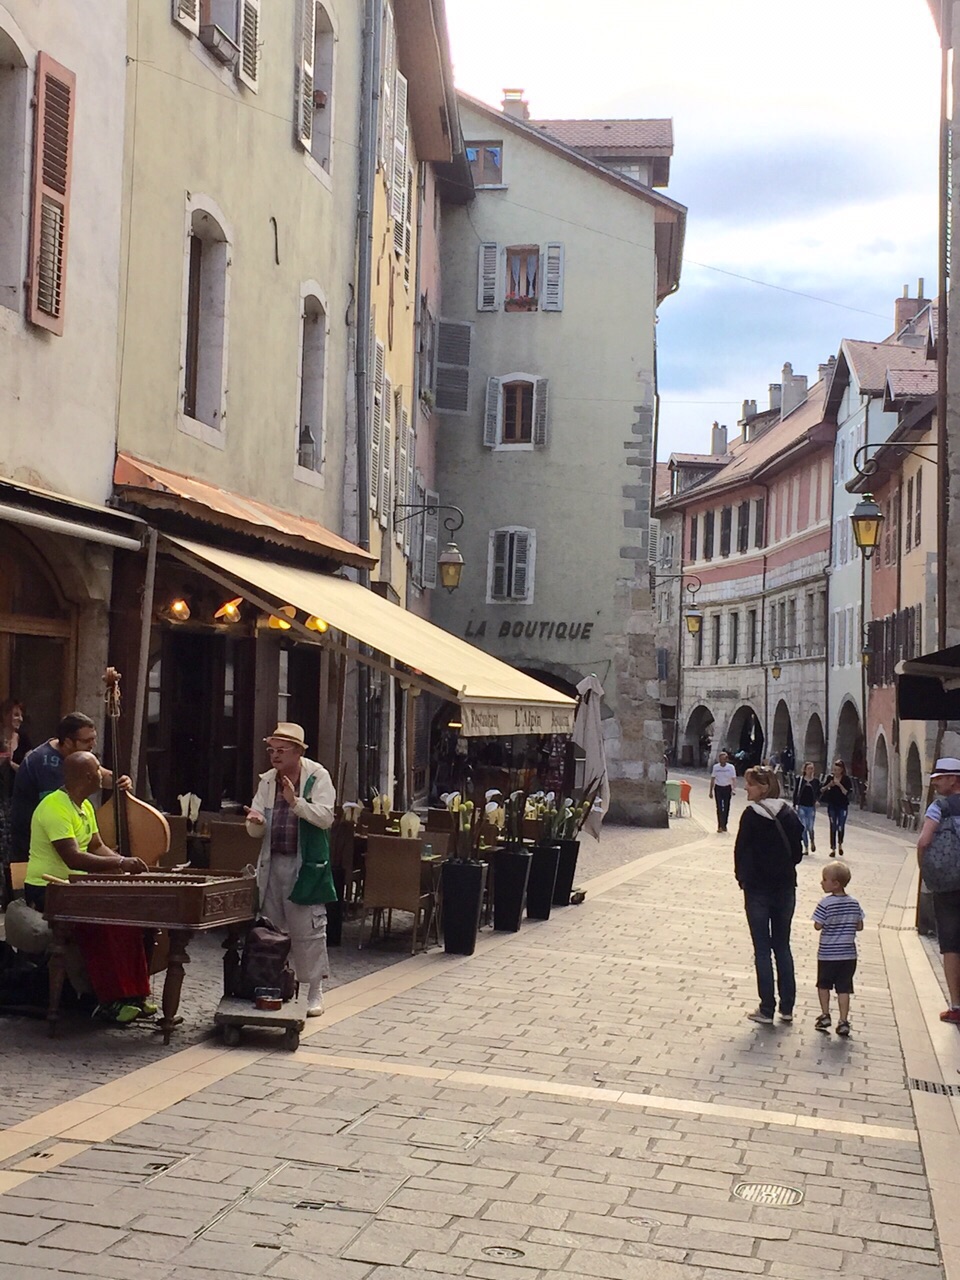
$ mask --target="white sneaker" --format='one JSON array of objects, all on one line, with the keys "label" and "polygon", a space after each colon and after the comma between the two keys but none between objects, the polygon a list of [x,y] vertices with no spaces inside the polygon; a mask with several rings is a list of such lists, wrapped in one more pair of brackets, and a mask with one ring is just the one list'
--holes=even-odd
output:
[{"label": "white sneaker", "polygon": [[324,1011],[324,1004],[321,986],[317,983],[310,986],[307,997],[307,1017],[317,1017],[322,1015]]}]

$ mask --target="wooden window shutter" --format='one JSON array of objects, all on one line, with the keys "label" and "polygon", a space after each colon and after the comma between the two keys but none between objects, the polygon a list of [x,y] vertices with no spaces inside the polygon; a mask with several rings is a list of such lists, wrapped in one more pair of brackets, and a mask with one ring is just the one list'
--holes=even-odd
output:
[{"label": "wooden window shutter", "polygon": [[510,594],[512,598],[518,601],[528,601],[532,595],[533,581],[533,567],[532,560],[534,531],[517,531],[512,534],[513,544],[513,577]]},{"label": "wooden window shutter", "polygon": [[492,547],[491,560],[491,577],[489,593],[492,599],[499,600],[507,598],[508,594],[508,568],[510,537],[509,532],[502,530],[495,530],[490,535]]},{"label": "wooden window shutter", "polygon": [[385,528],[390,507],[393,472],[393,398],[392,381],[388,376],[383,379],[382,406],[381,475],[379,484],[377,514],[380,525]]},{"label": "wooden window shutter", "polygon": [[[397,391],[394,414],[396,438],[394,457],[394,492],[396,504],[401,506],[409,501],[407,494],[407,479],[408,465],[407,414],[402,404],[401,393]],[[397,545],[402,546],[407,522],[395,524],[394,534]],[[401,509],[398,514],[402,517],[408,513]]]},{"label": "wooden window shutter", "polygon": [[543,311],[563,311],[564,262],[564,244],[555,242],[545,245],[544,285],[541,304]]},{"label": "wooden window shutter", "polygon": [[478,282],[477,305],[478,311],[496,311],[499,306],[499,247],[497,243],[485,242],[480,244],[478,256]]},{"label": "wooden window shutter", "polygon": [[[258,90],[260,51],[260,26],[261,0],[238,0],[238,24],[240,56],[237,68],[237,77],[243,84],[254,92]],[[311,127],[312,123],[312,101],[311,103]]]},{"label": "wooden window shutter", "polygon": [[441,320],[438,327],[436,354],[436,379],[435,400],[436,408],[445,412],[466,413],[469,407],[469,371],[472,336],[472,327],[469,323]]},{"label": "wooden window shutter", "polygon": [[373,411],[371,417],[371,443],[369,480],[370,484],[370,507],[373,512],[378,513],[380,505],[381,467],[383,427],[384,357],[384,348],[381,342],[375,341],[375,356],[373,372]]},{"label": "wooden window shutter", "polygon": [[414,174],[411,166],[407,172],[407,187],[405,207],[404,252],[404,283],[408,288],[411,280],[411,264],[413,229],[414,189]]},{"label": "wooden window shutter", "polygon": [[541,448],[546,446],[548,425],[548,378],[536,378],[534,385],[533,436],[533,442],[535,446]]},{"label": "wooden window shutter", "polygon": [[[415,472],[416,436],[406,409],[403,409],[402,421],[406,442],[406,456],[405,501],[412,504],[415,500]],[[411,526],[415,521],[408,520],[403,523],[403,546],[405,554],[410,555],[412,531]]]},{"label": "wooden window shutter", "polygon": [[378,140],[378,168],[383,172],[389,194],[391,187],[392,177],[395,116],[393,100],[396,72],[396,41],[393,10],[389,2],[385,0],[383,8],[382,35],[382,78],[379,117]]},{"label": "wooden window shutter", "polygon": [[660,519],[650,518],[648,528],[648,563],[652,566],[656,567],[659,563],[660,541]]},{"label": "wooden window shutter", "polygon": [[172,7],[172,18],[175,23],[195,35],[199,35],[200,17],[200,0],[173,0]]},{"label": "wooden window shutter", "polygon": [[407,148],[408,144],[407,117],[408,86],[406,79],[398,69],[395,74],[393,102],[394,112],[393,145],[389,161],[392,165],[391,186],[391,215],[394,221],[394,246],[398,255],[402,255],[404,247],[404,229],[407,186]]},{"label": "wooden window shutter", "polygon": [[314,82],[315,31],[316,11],[315,0],[300,0],[300,32],[296,81],[295,108],[296,141],[306,150],[311,150],[314,116]]},{"label": "wooden window shutter", "polygon": [[42,52],[37,57],[31,232],[28,285],[29,289],[28,320],[58,336],[63,333],[71,181],[76,75]]},{"label": "wooden window shutter", "polygon": [[500,442],[501,434],[502,394],[502,383],[500,378],[490,377],[487,383],[485,401],[483,443],[486,447],[493,448]]},{"label": "wooden window shutter", "polygon": [[425,513],[423,519],[423,535],[421,579],[424,589],[434,589],[437,585],[437,565],[439,545],[439,493],[427,490],[425,497],[425,505],[434,509]]}]

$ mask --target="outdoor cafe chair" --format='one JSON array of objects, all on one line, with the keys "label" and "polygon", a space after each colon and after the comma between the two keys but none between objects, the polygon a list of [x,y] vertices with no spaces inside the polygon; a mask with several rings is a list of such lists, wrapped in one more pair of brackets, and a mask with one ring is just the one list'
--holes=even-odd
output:
[{"label": "outdoor cafe chair", "polygon": [[422,947],[427,947],[432,926],[435,939],[439,944],[439,931],[436,917],[438,858],[423,859],[421,840],[389,836],[369,835],[367,845],[360,929],[358,948],[362,948],[367,915],[371,910],[374,914],[368,944],[382,925],[382,912],[403,911],[413,914],[413,924],[411,953],[416,951],[422,935]]}]

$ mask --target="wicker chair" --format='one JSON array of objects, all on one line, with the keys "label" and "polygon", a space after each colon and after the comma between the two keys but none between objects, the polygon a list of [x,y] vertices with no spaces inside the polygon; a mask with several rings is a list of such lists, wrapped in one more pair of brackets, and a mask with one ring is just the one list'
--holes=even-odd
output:
[{"label": "wicker chair", "polygon": [[368,840],[362,902],[361,924],[358,948],[362,948],[364,929],[368,912],[375,912],[368,944],[382,926],[382,913],[400,909],[414,916],[411,953],[416,951],[422,935],[422,947],[427,948],[431,926],[439,942],[436,917],[435,863],[422,860],[422,840],[387,836],[369,835]]}]

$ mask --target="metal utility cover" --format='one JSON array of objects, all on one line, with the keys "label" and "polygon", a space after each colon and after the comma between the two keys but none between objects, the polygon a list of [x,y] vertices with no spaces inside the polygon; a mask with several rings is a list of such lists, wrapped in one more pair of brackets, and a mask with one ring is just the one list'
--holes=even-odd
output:
[{"label": "metal utility cover", "polygon": [[772,1207],[790,1207],[802,1203],[804,1196],[801,1190],[780,1184],[768,1183],[740,1183],[734,1189],[734,1195],[747,1202]]}]

